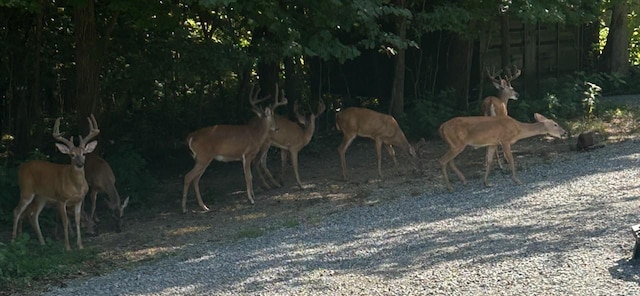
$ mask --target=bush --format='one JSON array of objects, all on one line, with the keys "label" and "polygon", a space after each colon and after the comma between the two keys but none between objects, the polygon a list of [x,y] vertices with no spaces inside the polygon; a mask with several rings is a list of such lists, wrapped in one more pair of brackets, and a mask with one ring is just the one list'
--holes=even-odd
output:
[{"label": "bush", "polygon": [[105,158],[112,168],[116,177],[116,186],[122,198],[126,196],[131,196],[129,206],[135,207],[149,203],[149,196],[152,196],[155,189],[158,183],[154,176],[146,168],[147,165],[145,159],[129,145],[120,146],[116,152]]},{"label": "bush", "polygon": [[414,101],[414,105],[409,107],[409,111],[403,116],[397,118],[408,138],[417,139],[423,137],[432,137],[437,135],[439,126],[444,122],[456,115],[454,105],[455,100],[454,96],[455,90],[447,90],[441,92],[432,98],[425,97]]}]

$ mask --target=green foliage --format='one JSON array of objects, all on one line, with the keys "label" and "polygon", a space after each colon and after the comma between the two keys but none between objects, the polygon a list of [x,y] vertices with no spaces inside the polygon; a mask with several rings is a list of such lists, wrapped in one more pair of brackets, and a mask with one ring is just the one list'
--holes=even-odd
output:
[{"label": "green foliage", "polygon": [[97,254],[97,250],[90,248],[68,252],[64,251],[64,246],[62,242],[52,242],[48,241],[46,246],[40,246],[35,240],[30,240],[28,235],[24,234],[17,238],[15,242],[11,244],[4,244],[0,243],[0,290],[7,291],[9,286],[17,286],[28,283],[34,279],[41,279],[49,277],[59,277],[73,272],[79,269],[85,261],[95,260]]},{"label": "green foliage", "polygon": [[16,205],[19,198],[19,189],[17,179],[17,167],[6,165],[0,165],[0,225],[4,225],[9,228],[12,224],[12,216],[13,218],[12,210]]},{"label": "green foliage", "polygon": [[[550,110],[551,114],[558,118],[574,118],[586,115],[593,115],[597,110],[601,93],[610,90],[610,93],[617,93],[627,83],[621,76],[602,73],[595,73],[589,74],[582,72],[578,72],[562,80],[554,79],[546,79],[541,85],[541,89],[545,94],[541,100],[545,109]],[[532,101],[531,104],[540,105],[539,102]],[[536,109],[535,112],[540,112]]]},{"label": "green foliage", "polygon": [[440,124],[457,115],[453,105],[455,101],[455,90],[450,89],[443,91],[431,98],[427,97],[419,99],[413,102],[414,104],[406,114],[397,119],[409,138],[416,139],[422,137],[431,137],[437,135]]},{"label": "green foliage", "polygon": [[134,208],[139,206],[146,205],[154,201],[155,188],[157,188],[157,181],[154,176],[147,171],[147,165],[145,159],[130,146],[120,146],[117,152],[107,157],[107,161],[112,168],[116,177],[116,186],[120,195],[124,198],[124,196],[131,196],[129,205]]}]

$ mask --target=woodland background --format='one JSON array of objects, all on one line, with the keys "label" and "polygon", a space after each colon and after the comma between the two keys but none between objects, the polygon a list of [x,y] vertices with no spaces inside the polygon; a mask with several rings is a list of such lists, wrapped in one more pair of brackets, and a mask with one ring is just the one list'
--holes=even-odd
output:
[{"label": "woodland background", "polygon": [[[9,226],[17,194],[16,166],[28,159],[41,158],[59,162],[69,161],[54,150],[51,128],[56,117],[64,117],[62,130],[76,134],[86,134],[86,116],[95,113],[101,130],[98,149],[115,170],[120,190],[134,194],[151,190],[167,170],[192,164],[183,142],[186,135],[197,128],[218,124],[243,124],[252,117],[247,97],[252,84],[258,82],[265,94],[273,93],[276,83],[286,91],[288,102],[299,101],[308,112],[322,98],[329,109],[319,120],[317,135],[333,133],[335,109],[346,106],[363,106],[396,116],[410,140],[435,137],[438,125],[453,116],[479,114],[479,100],[495,91],[483,74],[487,66],[502,68],[515,64],[529,75],[516,48],[524,48],[519,42],[540,43],[541,37],[513,38],[515,24],[531,28],[551,26],[559,31],[573,28],[579,31],[579,43],[557,44],[557,51],[567,47],[577,53],[578,63],[569,69],[544,71],[541,66],[533,77],[514,81],[514,87],[522,93],[518,104],[509,111],[517,119],[529,121],[535,111],[561,120],[598,115],[598,97],[602,94],[639,93],[638,67],[640,63],[639,2],[620,0],[536,0],[520,1],[498,0],[333,0],[329,1],[279,0],[157,0],[153,1],[31,0],[0,0],[0,222]],[[143,197],[132,201],[134,207],[149,202]],[[291,114],[290,106],[279,108],[278,113]]]}]

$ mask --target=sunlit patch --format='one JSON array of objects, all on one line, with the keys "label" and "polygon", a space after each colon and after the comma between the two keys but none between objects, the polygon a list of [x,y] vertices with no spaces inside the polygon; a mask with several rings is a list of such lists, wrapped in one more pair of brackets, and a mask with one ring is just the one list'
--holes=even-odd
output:
[{"label": "sunlit patch", "polygon": [[178,229],[172,230],[167,232],[168,235],[173,236],[181,236],[192,233],[203,232],[207,231],[211,229],[211,226],[186,226],[188,227],[183,227]]},{"label": "sunlit patch", "polygon": [[236,220],[239,221],[245,221],[257,219],[262,218],[264,218],[268,216],[266,213],[262,212],[253,212],[255,213],[250,213],[242,215],[239,215],[233,218]]},{"label": "sunlit patch", "polygon": [[181,247],[148,247],[150,248],[145,248],[132,251],[124,252],[123,254],[124,258],[128,261],[139,261],[162,257],[170,255],[181,249]]}]

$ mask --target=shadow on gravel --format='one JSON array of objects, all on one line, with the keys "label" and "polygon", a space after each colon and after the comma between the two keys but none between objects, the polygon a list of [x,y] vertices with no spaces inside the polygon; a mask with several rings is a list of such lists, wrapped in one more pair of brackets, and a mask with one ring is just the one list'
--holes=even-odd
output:
[{"label": "shadow on gravel", "polygon": [[[493,188],[481,188],[476,180],[464,188],[458,184],[458,192],[414,197],[402,197],[380,204],[359,207],[324,218],[321,223],[312,225],[302,224],[294,228],[272,231],[261,237],[220,245],[214,244],[199,258],[177,263],[176,268],[196,272],[180,284],[197,294],[231,291],[242,293],[259,293],[264,287],[279,284],[291,287],[311,285],[317,293],[331,293],[330,283],[322,280],[337,275],[378,275],[384,279],[402,277],[413,271],[428,269],[440,265],[453,264],[470,270],[478,265],[489,266],[507,260],[525,260],[533,256],[547,258],[540,263],[542,269],[552,269],[566,259],[564,254],[580,249],[590,249],[597,245],[597,241],[617,235],[637,218],[637,211],[631,211],[626,215],[611,217],[606,209],[610,207],[626,207],[625,203],[638,202],[637,191],[630,195],[626,191],[637,190],[638,186],[630,184],[608,183],[606,174],[638,167],[640,162],[636,151],[627,148],[628,153],[590,162],[579,171],[548,170],[549,165],[541,165],[519,173],[524,185],[515,187],[509,178],[495,178]],[[614,278],[638,283],[638,265],[620,259],[609,271]],[[594,188],[571,187],[576,178],[603,175],[602,183],[594,184]],[[171,290],[170,284],[157,283],[156,292]],[[216,275],[221,269],[235,276],[228,278]],[[592,158],[606,157],[607,153],[593,152]],[[638,175],[629,176],[630,181],[636,182]],[[314,283],[305,280],[314,273]],[[561,184],[564,191],[556,193]],[[526,197],[527,203],[519,202]],[[537,197],[543,202],[535,203]]]},{"label": "shadow on gravel", "polygon": [[624,259],[619,259],[615,265],[609,268],[609,271],[612,277],[612,278],[621,280],[635,283],[640,285],[640,262],[632,260]]}]

